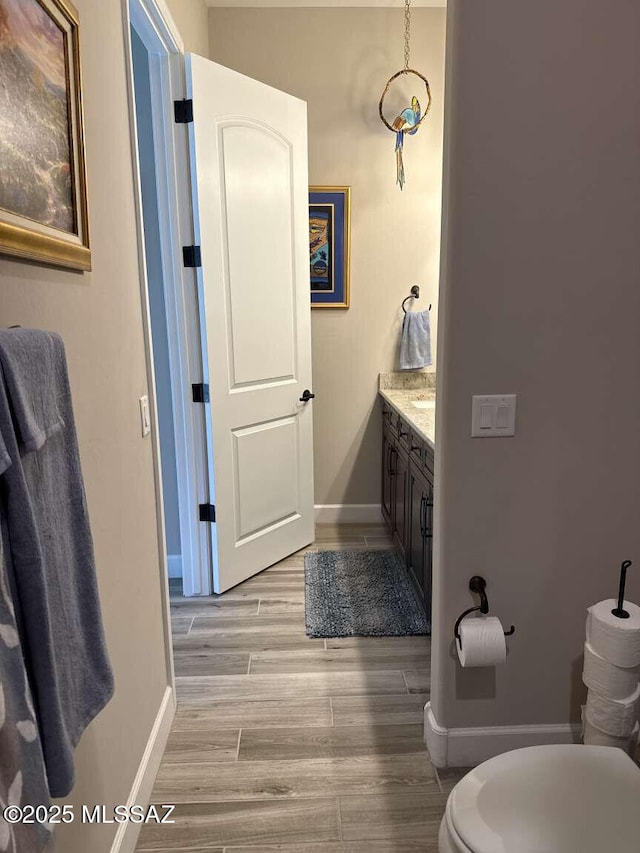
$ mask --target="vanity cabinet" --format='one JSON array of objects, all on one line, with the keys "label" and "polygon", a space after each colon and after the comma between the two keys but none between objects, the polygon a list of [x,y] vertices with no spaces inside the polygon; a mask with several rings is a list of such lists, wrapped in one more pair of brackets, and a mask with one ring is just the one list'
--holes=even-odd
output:
[{"label": "vanity cabinet", "polygon": [[382,469],[382,513],[414,583],[425,605],[426,612],[430,613],[431,601],[433,506],[433,450],[391,406],[384,402],[383,409]]}]

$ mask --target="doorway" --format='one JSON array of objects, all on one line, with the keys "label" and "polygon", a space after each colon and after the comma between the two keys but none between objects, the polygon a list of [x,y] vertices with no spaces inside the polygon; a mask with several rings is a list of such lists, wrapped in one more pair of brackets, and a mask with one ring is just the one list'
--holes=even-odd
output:
[{"label": "doorway", "polygon": [[313,451],[308,253],[308,192],[306,103],[195,54],[184,55],[179,38],[165,18],[158,0],[130,0],[126,27],[131,50],[131,110],[136,176],[139,188],[140,245],[149,366],[157,431],[158,502],[163,505],[162,545],[174,586],[186,596],[220,594],[313,541]]},{"label": "doorway", "polygon": [[198,519],[198,506],[208,500],[207,455],[203,406],[193,404],[192,386],[202,382],[202,355],[196,273],[184,267],[180,247],[193,243],[188,184],[188,133],[173,133],[173,101],[184,97],[184,53],[181,38],[170,20],[166,20],[155,0],[130,0],[124,4],[125,30],[130,46],[130,104],[135,176],[139,187],[139,238],[149,373],[149,392],[156,460],[156,495],[164,510],[159,532],[170,588],[186,596],[210,595],[212,590],[210,538]]},{"label": "doorway", "polygon": [[151,114],[152,107],[149,54],[140,36],[132,27],[131,39],[138,135],[138,151],[144,225],[144,235],[149,305],[151,323],[160,452],[165,525],[165,542],[169,583],[172,593],[183,594],[182,550],[181,546],[173,395],[164,287],[155,169],[153,125],[144,119]]}]

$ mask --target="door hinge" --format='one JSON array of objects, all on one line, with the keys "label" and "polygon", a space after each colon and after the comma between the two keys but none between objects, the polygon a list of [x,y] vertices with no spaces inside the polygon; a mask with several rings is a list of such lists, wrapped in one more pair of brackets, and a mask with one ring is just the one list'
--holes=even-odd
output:
[{"label": "door hinge", "polygon": [[193,403],[210,403],[209,385],[204,383],[198,383],[196,384],[192,384]]},{"label": "door hinge", "polygon": [[176,123],[193,123],[193,100],[191,99],[174,100],[174,114]]},{"label": "door hinge", "polygon": [[214,523],[216,520],[216,516],[215,505],[209,504],[199,504],[199,521]]},{"label": "door hinge", "polygon": [[192,245],[192,246],[183,246],[183,265],[186,267],[202,267],[201,258],[201,250],[200,246]]}]

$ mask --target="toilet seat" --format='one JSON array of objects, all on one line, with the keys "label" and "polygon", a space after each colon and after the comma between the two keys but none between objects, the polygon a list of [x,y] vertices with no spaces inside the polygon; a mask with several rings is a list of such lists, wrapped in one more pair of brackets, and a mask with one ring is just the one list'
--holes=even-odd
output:
[{"label": "toilet seat", "polygon": [[513,751],[493,758],[473,770],[458,783],[450,795],[442,827],[441,846],[443,853],[583,853],[602,853],[609,850],[618,853],[637,853],[640,848],[640,769],[619,749],[578,745],[532,747]]},{"label": "toilet seat", "polygon": [[474,853],[460,838],[453,826],[450,813],[450,800],[448,800],[446,810],[440,828],[438,843],[438,847],[439,853]]}]

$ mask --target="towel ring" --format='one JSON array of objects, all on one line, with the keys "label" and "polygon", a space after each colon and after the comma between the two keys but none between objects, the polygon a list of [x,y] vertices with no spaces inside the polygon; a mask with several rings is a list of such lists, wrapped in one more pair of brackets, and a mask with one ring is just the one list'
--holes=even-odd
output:
[{"label": "towel ring", "polygon": [[[418,285],[411,286],[410,295],[405,298],[402,303],[402,309],[405,314],[409,313],[405,307],[406,302],[412,298],[419,299],[420,293],[420,289]],[[429,304],[429,312],[431,309],[431,304]]]}]

